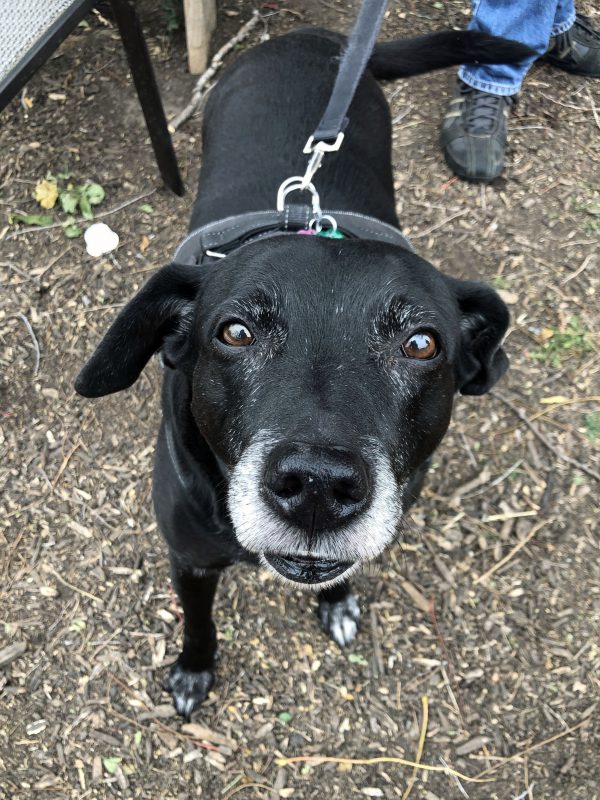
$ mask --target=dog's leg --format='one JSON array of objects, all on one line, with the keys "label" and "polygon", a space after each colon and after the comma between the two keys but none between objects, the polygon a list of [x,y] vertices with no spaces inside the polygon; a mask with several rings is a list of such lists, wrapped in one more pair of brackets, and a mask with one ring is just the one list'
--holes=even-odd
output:
[{"label": "dog's leg", "polygon": [[349,645],[356,636],[360,615],[360,610],[356,599],[352,593],[348,582],[343,582],[331,588],[322,590],[318,596],[318,608],[317,612],[322,629],[341,647]]},{"label": "dog's leg", "polygon": [[214,663],[216,651],[216,631],[212,616],[212,605],[220,574],[218,570],[205,570],[200,573],[184,572],[173,569],[173,582],[183,608],[184,616],[184,634],[183,649],[177,660],[172,666],[165,687],[171,693],[176,711],[189,720],[192,712],[206,697],[214,682]]},{"label": "dog's leg", "polygon": [[416,502],[420,495],[423,485],[432,462],[432,457],[430,457],[415,471],[410,480],[408,485],[405,490],[404,497],[403,508],[405,512]]}]

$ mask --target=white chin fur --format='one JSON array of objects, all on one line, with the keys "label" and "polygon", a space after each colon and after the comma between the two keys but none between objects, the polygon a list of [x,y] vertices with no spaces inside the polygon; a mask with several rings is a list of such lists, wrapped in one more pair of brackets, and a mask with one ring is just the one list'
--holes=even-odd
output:
[{"label": "white chin fur", "polygon": [[[260,494],[260,482],[263,474],[266,455],[277,442],[277,438],[264,431],[250,444],[231,473],[228,494],[228,507],[237,539],[244,548],[260,557],[265,566],[279,579],[300,588],[322,589],[345,580],[360,567],[361,563],[374,559],[393,541],[402,513],[400,488],[396,483],[388,458],[372,447],[369,457],[373,479],[373,494],[368,508],[349,524],[330,532],[323,532],[310,543],[305,532],[286,523],[267,507]],[[263,560],[262,554],[266,552],[283,555],[308,556],[330,560],[353,562],[348,570],[331,581],[315,584],[302,584],[285,578]]]}]

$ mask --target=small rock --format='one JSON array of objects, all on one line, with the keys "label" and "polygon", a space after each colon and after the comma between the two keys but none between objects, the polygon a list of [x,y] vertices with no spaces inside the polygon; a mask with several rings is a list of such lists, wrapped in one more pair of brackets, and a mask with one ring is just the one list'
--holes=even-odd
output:
[{"label": "small rock", "polygon": [[39,719],[27,725],[26,730],[27,735],[34,736],[44,731],[47,726],[47,721],[44,719]]}]

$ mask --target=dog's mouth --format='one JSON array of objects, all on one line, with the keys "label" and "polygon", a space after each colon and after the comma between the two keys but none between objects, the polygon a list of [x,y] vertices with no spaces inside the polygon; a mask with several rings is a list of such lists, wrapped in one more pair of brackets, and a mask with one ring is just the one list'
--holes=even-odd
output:
[{"label": "dog's mouth", "polygon": [[353,562],[334,560],[329,560],[316,557],[304,556],[283,556],[272,553],[264,553],[263,556],[266,562],[281,575],[288,580],[304,584],[317,584],[332,581],[348,570],[353,566]]}]

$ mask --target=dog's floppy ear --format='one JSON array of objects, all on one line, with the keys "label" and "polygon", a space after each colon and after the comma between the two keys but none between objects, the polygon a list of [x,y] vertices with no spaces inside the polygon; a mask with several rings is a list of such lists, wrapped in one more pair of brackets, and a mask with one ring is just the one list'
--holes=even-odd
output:
[{"label": "dog's floppy ear", "polygon": [[509,362],[501,344],[509,323],[509,313],[505,304],[496,292],[485,284],[473,281],[463,281],[450,278],[450,285],[456,297],[460,312],[461,338],[461,346],[456,363],[456,386],[462,395],[480,395],[488,392],[507,370]]},{"label": "dog's floppy ear", "polygon": [[181,332],[190,316],[199,287],[199,267],[171,264],[159,270],[125,306],[107,332],[94,353],[75,380],[75,390],[84,397],[97,397],[116,392],[131,386],[136,380],[149,359],[161,346],[166,338],[175,333]]}]

